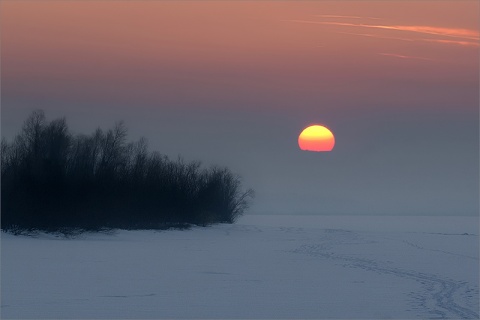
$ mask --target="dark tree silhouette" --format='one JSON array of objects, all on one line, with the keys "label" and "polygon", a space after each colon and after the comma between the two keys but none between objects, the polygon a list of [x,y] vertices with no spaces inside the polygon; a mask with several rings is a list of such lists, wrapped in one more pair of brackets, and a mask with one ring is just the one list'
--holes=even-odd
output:
[{"label": "dark tree silhouette", "polygon": [[25,121],[22,130],[10,144],[2,137],[1,146],[1,226],[3,230],[14,232],[29,232],[37,230],[68,233],[109,228],[138,229],[162,229],[172,227],[185,227],[191,224],[206,225],[213,223],[231,223],[247,209],[253,196],[253,190],[242,190],[240,178],[227,169],[218,167],[202,168],[200,162],[186,163],[180,156],[175,162],[156,152],[149,152],[146,138],[134,142],[127,142],[127,130],[123,122],[116,123],[114,128],[107,131],[97,129],[92,135],[71,135],[64,118],[47,122],[43,111],[35,111]]}]

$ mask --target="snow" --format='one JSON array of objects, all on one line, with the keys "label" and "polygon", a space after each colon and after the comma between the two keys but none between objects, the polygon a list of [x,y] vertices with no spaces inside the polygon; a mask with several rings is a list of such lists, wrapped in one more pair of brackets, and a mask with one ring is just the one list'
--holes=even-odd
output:
[{"label": "snow", "polygon": [[400,318],[404,319],[447,318],[479,318],[479,266],[478,217],[289,216],[264,216],[246,215],[233,225],[223,224],[205,228],[197,227],[190,230],[146,231],[116,231],[112,234],[86,234],[70,239],[42,233],[34,237],[1,234],[1,318],[109,318],[304,318]]}]

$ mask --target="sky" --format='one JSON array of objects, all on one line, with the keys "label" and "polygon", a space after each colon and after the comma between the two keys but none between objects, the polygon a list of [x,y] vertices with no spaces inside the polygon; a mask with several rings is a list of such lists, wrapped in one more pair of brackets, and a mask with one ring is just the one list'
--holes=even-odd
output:
[{"label": "sky", "polygon": [[[206,167],[214,164],[226,166],[241,176],[244,186],[255,189],[256,197],[248,213],[259,214],[479,215],[479,1],[117,1],[5,1],[0,3],[1,61],[1,134],[9,140],[19,131],[25,118],[35,109],[43,109],[49,119],[65,116],[73,133],[90,133],[98,127],[109,128],[117,121],[125,120],[132,141],[145,135],[151,149],[175,159],[180,155],[187,160],[200,160]],[[335,146],[332,152],[301,152],[296,141],[305,127],[314,124],[325,125],[335,134]]]}]

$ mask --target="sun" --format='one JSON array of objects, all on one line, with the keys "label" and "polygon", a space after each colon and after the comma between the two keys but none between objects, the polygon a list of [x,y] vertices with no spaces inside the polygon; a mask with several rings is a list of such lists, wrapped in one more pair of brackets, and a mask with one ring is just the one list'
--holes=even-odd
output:
[{"label": "sun", "polygon": [[300,149],[305,151],[326,152],[331,151],[334,147],[335,143],[335,139],[333,133],[329,129],[324,126],[318,125],[313,125],[304,129],[300,134],[298,138],[298,142]]}]

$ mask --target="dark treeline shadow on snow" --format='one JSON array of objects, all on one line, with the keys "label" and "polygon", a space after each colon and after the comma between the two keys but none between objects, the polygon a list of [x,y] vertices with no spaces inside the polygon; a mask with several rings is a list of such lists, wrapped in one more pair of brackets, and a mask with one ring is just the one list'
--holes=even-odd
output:
[{"label": "dark treeline shadow on snow", "polygon": [[69,234],[87,231],[98,231],[112,229],[149,229],[186,228],[193,224],[203,226],[214,223],[233,223],[247,208],[253,195],[252,189],[242,190],[240,178],[228,169],[219,167],[202,168],[199,162],[186,163],[180,158],[174,161],[156,152],[148,152],[146,138],[133,142],[127,142],[127,129],[121,121],[107,131],[98,129],[91,135],[71,135],[64,117],[47,123],[44,111],[35,111],[26,120],[20,133],[9,143],[2,137],[1,149],[1,230],[17,234],[39,231]]}]

